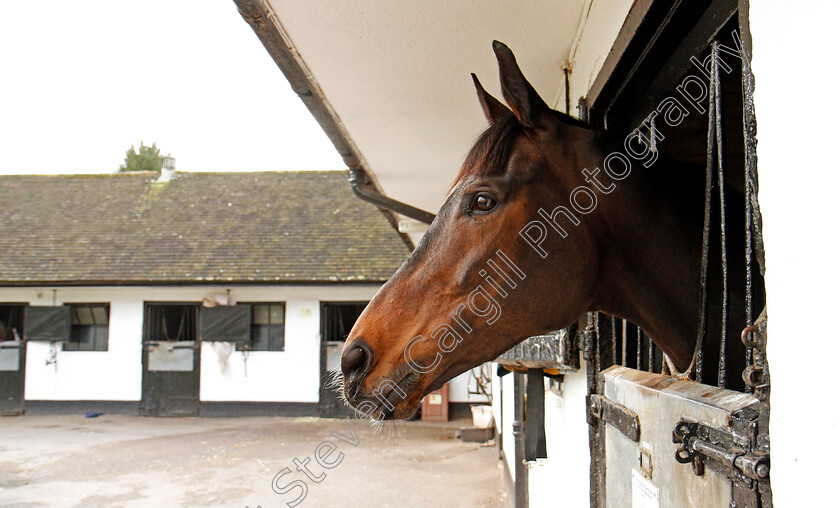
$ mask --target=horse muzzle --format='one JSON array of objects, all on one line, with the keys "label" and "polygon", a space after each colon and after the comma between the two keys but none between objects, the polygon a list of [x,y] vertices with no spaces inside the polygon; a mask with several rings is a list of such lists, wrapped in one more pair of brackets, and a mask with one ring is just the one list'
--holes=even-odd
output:
[{"label": "horse muzzle", "polygon": [[363,339],[359,338],[352,341],[342,355],[341,367],[344,378],[344,397],[349,405],[357,412],[357,416],[365,418],[382,419],[407,418],[413,415],[419,402],[416,391],[419,375],[406,365],[388,373],[386,378],[378,375],[369,380],[374,363],[374,353]]},{"label": "horse muzzle", "polygon": [[357,399],[360,391],[366,377],[373,363],[373,353],[371,349],[363,339],[355,339],[350,347],[343,352],[341,360],[341,368],[344,379],[344,389],[346,398],[352,405]]}]

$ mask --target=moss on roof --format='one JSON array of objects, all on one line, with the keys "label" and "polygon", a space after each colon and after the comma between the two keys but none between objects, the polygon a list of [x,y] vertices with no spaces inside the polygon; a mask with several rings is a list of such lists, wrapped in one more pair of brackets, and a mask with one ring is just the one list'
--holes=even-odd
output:
[{"label": "moss on roof", "polygon": [[157,173],[120,173],[104,175],[0,176],[0,285],[194,283],[369,283],[386,281],[410,252],[398,234],[376,208],[355,198],[343,172],[257,172],[253,173],[178,173],[167,183],[156,183]]}]

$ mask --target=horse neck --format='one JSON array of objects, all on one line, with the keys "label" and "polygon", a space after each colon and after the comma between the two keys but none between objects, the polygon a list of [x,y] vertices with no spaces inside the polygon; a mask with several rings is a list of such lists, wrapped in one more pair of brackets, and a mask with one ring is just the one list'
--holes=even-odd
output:
[{"label": "horse neck", "polygon": [[679,166],[674,161],[663,158],[650,168],[635,163],[630,177],[616,183],[617,188],[599,202],[599,230],[597,234],[601,257],[598,287],[594,301],[597,310],[629,320],[637,324],[682,368],[686,368],[692,357],[698,320],[700,240],[702,225],[702,194],[697,194],[695,189],[703,189],[695,180],[703,175],[692,168]]}]

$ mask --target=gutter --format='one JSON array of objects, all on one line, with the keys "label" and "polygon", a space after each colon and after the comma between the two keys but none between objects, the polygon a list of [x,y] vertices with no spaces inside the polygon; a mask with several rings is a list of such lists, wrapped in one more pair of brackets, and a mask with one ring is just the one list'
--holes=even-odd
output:
[{"label": "gutter", "polygon": [[289,82],[292,88],[312,114],[344,160],[350,171],[350,185],[357,197],[380,208],[408,246],[413,249],[413,244],[407,235],[399,233],[397,213],[428,224],[434,219],[435,215],[387,197],[382,192],[366,162],[301,57],[268,0],[233,0],[244,20],[250,25],[261,42]]},{"label": "gutter", "polygon": [[367,173],[363,170],[352,170],[351,168],[349,181],[352,189],[356,195],[362,200],[393,212],[395,212],[426,224],[431,224],[436,215],[423,210],[393,199],[387,197],[377,191],[367,191],[363,187],[367,182]]}]

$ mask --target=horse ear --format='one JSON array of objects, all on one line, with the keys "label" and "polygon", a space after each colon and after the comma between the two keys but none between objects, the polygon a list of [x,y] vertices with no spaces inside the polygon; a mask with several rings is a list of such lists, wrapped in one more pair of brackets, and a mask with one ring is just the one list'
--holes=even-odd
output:
[{"label": "horse ear", "polygon": [[478,98],[486,117],[491,125],[496,123],[501,117],[511,113],[510,109],[509,109],[484,89],[477,77],[475,73],[471,73],[472,78],[477,92]]},{"label": "horse ear", "polygon": [[542,121],[551,110],[524,76],[521,71],[511,50],[504,44],[498,41],[493,41],[493,48],[498,61],[503,95],[514,114],[523,126],[527,128],[538,128],[542,126]]}]

